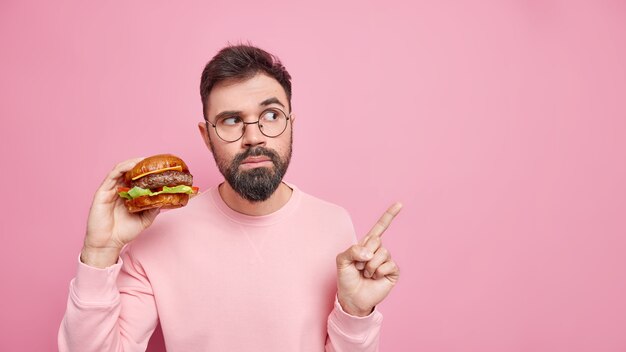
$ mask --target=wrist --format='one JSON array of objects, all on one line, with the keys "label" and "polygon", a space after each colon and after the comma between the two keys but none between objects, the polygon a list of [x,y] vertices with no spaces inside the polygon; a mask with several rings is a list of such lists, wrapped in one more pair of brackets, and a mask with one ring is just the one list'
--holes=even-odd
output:
[{"label": "wrist", "polygon": [[375,306],[369,307],[371,308],[366,308],[358,307],[350,303],[345,302],[341,299],[337,298],[340,305],[344,312],[350,315],[358,317],[364,317],[370,315],[373,311],[375,307]]},{"label": "wrist", "polygon": [[87,246],[83,246],[80,257],[80,261],[86,265],[102,269],[113,265],[117,263],[121,249],[122,248],[92,248]]}]

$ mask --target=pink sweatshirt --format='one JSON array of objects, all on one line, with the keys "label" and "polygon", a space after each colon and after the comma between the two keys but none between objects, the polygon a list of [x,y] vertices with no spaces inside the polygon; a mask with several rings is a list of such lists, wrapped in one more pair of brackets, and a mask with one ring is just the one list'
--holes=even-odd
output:
[{"label": "pink sweatshirt", "polygon": [[368,317],[355,317],[344,312],[336,299],[336,255],[357,241],[349,214],[342,208],[304,193],[290,183],[294,191],[288,203],[278,211],[265,216],[248,216],[235,212],[223,203],[216,186],[193,198],[186,207],[161,213],[152,225],[122,251],[118,263],[103,270],[79,262],[77,276],[71,281],[66,313],[59,329],[58,342],[60,351],[144,351],[159,320],[167,351],[290,351],[377,351],[382,315],[376,308]]}]

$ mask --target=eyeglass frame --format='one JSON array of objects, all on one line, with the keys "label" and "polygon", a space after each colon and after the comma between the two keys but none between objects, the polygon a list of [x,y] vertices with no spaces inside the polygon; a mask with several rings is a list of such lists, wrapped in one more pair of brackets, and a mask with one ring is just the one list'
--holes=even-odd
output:
[{"label": "eyeglass frame", "polygon": [[[222,140],[227,143],[232,143],[237,141],[241,139],[245,134],[246,126],[249,125],[256,124],[260,132],[265,136],[269,138],[276,138],[283,134],[286,130],[288,125],[291,118],[292,113],[287,114],[281,109],[274,107],[268,108],[263,110],[259,115],[255,122],[247,122],[242,119],[242,123],[243,123],[241,136],[235,140],[229,141],[220,136],[220,135],[217,131],[217,125],[209,121],[206,117],[204,118],[207,130],[207,135],[209,128],[209,124],[214,128],[217,136]],[[283,130],[278,134],[274,136],[270,136],[264,133],[259,124],[261,118],[266,112],[272,110],[277,110],[281,112],[285,116],[287,121]]]}]

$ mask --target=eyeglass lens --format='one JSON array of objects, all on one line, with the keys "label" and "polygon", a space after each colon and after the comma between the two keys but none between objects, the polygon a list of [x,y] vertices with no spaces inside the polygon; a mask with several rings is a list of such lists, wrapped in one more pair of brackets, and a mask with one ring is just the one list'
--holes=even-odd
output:
[{"label": "eyeglass lens", "polygon": [[[262,112],[257,122],[254,122],[265,136],[270,137],[276,137],[283,133],[286,128],[288,119],[283,111],[276,109],[267,109]],[[243,136],[245,125],[253,123],[244,123],[243,119],[238,115],[231,115],[227,116],[224,116],[218,119],[215,124],[216,131],[219,137],[226,141],[235,141]]]}]

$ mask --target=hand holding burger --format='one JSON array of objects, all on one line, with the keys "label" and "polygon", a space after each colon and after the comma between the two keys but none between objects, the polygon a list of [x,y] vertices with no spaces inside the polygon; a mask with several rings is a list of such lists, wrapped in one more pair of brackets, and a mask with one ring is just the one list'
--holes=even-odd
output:
[{"label": "hand holding burger", "polygon": [[191,185],[192,177],[187,167],[181,159],[171,155],[156,155],[148,158],[130,159],[120,163],[108,174],[94,195],[87,222],[87,229],[81,256],[81,262],[94,267],[104,268],[116,263],[122,248],[153,223],[161,208],[176,208],[186,205],[190,196],[197,192],[197,188]]}]

